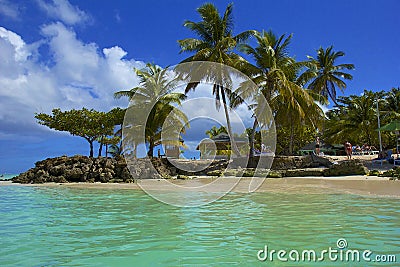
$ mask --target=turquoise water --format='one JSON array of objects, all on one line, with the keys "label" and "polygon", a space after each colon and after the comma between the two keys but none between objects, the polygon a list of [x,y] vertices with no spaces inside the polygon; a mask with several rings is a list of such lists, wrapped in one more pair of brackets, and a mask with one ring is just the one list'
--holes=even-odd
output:
[{"label": "turquoise water", "polygon": [[[296,264],[277,260],[261,262],[257,258],[257,252],[267,245],[269,249],[299,250],[312,249],[318,252],[329,247],[336,248],[336,241],[340,238],[346,238],[349,249],[372,250],[374,254],[394,254],[397,258],[397,267],[400,261],[400,224],[399,199],[371,198],[344,194],[314,195],[263,193],[244,194],[232,193],[209,205],[196,208],[179,208],[160,203],[139,190],[85,189],[8,186],[0,186],[0,266],[276,266],[288,266]],[[332,262],[326,257],[325,261],[315,263],[314,266],[343,266],[345,262]],[[350,266],[366,266],[372,263],[352,262]],[[395,267],[396,263],[376,264]],[[303,266],[311,264],[299,262]]]}]

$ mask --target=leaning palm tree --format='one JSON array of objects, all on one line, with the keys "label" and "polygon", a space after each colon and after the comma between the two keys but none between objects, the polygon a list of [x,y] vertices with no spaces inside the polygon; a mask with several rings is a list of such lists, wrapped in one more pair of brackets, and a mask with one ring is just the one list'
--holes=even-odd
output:
[{"label": "leaning palm tree", "polygon": [[[195,54],[183,60],[183,62],[202,61],[209,61],[223,64],[241,70],[249,66],[248,62],[233,51],[238,45],[248,39],[255,31],[245,31],[237,35],[233,35],[233,22],[232,11],[233,5],[229,3],[222,17],[216,8],[212,3],[207,3],[196,9],[202,18],[201,22],[185,21],[184,26],[194,32],[199,38],[189,38],[177,41],[181,48],[181,52],[190,52]],[[227,103],[227,99],[230,93],[229,86],[232,82],[229,75],[222,73],[223,78],[217,80],[224,80],[227,84],[214,84],[212,93],[215,95],[217,109],[220,109],[220,102],[221,100],[224,108],[227,125],[228,134],[233,137]],[[185,91],[186,94],[191,90],[195,90],[199,82],[197,81],[188,84]],[[233,141],[233,152],[238,155],[239,151]]]},{"label": "leaning palm tree", "polygon": [[[138,111],[142,106],[145,110],[145,106],[152,106],[147,118],[145,124],[145,139],[149,146],[148,156],[153,157],[153,151],[155,146],[162,144],[162,131],[172,130],[163,128],[165,122],[169,119],[169,125],[174,125],[173,130],[178,130],[178,134],[183,133],[186,127],[188,127],[188,120],[185,114],[174,107],[174,105],[181,105],[181,101],[187,97],[181,93],[172,92],[176,86],[176,79],[171,79],[168,74],[168,68],[162,69],[153,64],[146,64],[147,68],[142,70],[135,70],[136,74],[140,79],[140,84],[139,86],[126,91],[120,91],[115,93],[114,96],[118,98],[125,96],[131,100],[131,106],[134,106]],[[138,127],[136,125],[132,127]]]},{"label": "leaning palm tree", "polygon": [[345,70],[354,70],[354,64],[341,64],[335,65],[336,61],[341,57],[345,55],[343,51],[333,52],[333,46],[329,47],[324,50],[322,47],[317,50],[317,58],[315,58],[308,56],[309,61],[304,62],[307,67],[306,71],[299,77],[299,82],[304,85],[308,84],[308,88],[326,97],[329,97],[336,105],[336,86],[343,92],[346,87],[346,83],[341,79],[352,80],[353,76],[345,72]]},{"label": "leaning palm tree", "polygon": [[[239,88],[237,94],[246,97],[253,97],[262,94],[269,103],[275,118],[279,120],[281,124],[286,121],[290,126],[296,121],[308,120],[314,123],[322,118],[322,111],[316,104],[312,95],[297,84],[295,82],[301,64],[297,63],[294,59],[289,56],[288,49],[292,35],[285,37],[285,35],[277,36],[271,31],[258,32],[254,35],[257,41],[257,46],[254,48],[247,44],[241,45],[240,50],[245,53],[252,56],[256,64],[257,71],[252,73],[252,80],[258,87],[253,89],[257,91],[250,91],[245,84]],[[255,130],[259,122],[256,116],[255,118],[252,131],[250,138],[250,153],[253,153]],[[241,101],[231,101],[235,104],[240,104]],[[263,108],[256,104],[257,109]]]}]

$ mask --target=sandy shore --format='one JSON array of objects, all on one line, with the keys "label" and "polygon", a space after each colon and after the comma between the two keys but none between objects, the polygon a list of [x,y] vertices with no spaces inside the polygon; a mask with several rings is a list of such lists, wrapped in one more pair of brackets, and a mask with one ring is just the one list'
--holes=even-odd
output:
[{"label": "sandy shore", "polygon": [[[340,177],[304,177],[298,178],[294,177],[286,178],[275,178],[265,179],[255,192],[290,193],[326,194],[333,193],[344,193],[361,195],[376,196],[393,197],[400,198],[400,181],[392,181],[386,178],[371,176],[344,176]],[[140,190],[142,187],[157,191],[169,191],[174,190],[177,186],[188,191],[211,191],[213,192],[224,191],[228,188],[233,187],[233,192],[249,192],[249,186],[251,182],[253,183],[251,178],[245,178],[239,179],[235,177],[227,178],[197,178],[190,180],[142,180],[138,183],[132,184],[104,183],[70,183],[62,184],[54,183],[22,185],[22,186],[84,188],[109,189],[133,189]],[[18,186],[22,184],[14,184],[9,181],[1,181],[0,186],[11,185]],[[254,178],[257,185],[260,183],[260,178]]]}]

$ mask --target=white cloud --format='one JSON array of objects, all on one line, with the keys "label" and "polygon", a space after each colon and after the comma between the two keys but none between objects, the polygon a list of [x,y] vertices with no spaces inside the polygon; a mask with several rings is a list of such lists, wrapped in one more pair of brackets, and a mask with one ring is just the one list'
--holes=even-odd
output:
[{"label": "white cloud", "polygon": [[[101,110],[108,110],[116,106],[127,106],[127,100],[115,100],[112,94],[118,90],[126,90],[138,85],[138,80],[133,71],[134,67],[141,68],[146,65],[142,62],[123,58],[128,54],[123,49],[117,46],[100,50],[96,44],[83,42],[78,39],[74,31],[61,23],[54,23],[42,27],[41,32],[44,38],[33,44],[27,44],[21,36],[9,30],[0,27],[0,76],[0,139],[9,137],[9,134],[32,135],[40,134],[45,129],[35,123],[34,112],[44,112],[49,113],[54,108],[69,109],[86,107]],[[49,64],[37,60],[34,55],[39,54],[38,44],[42,45],[43,50],[53,58]]]},{"label": "white cloud", "polygon": [[20,15],[19,9],[17,5],[7,0],[0,0],[0,14],[1,14],[6,17],[16,20],[19,18],[19,13]]},{"label": "white cloud", "polygon": [[69,25],[72,25],[84,22],[89,20],[91,18],[85,12],[81,10],[76,6],[71,5],[68,0],[53,0],[50,2],[43,0],[37,0],[39,7],[45,11],[51,17],[60,20]]},{"label": "white cloud", "polygon": [[13,47],[15,51],[14,55],[16,61],[23,61],[27,59],[27,58],[31,53],[28,51],[25,43],[19,35],[2,27],[0,27],[0,38],[2,38],[7,41]]}]

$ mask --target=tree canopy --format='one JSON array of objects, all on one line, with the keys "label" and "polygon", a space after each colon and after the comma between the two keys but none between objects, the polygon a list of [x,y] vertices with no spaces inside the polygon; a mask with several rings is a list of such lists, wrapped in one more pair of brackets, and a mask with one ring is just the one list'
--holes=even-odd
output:
[{"label": "tree canopy", "polygon": [[84,138],[90,144],[90,157],[94,157],[93,146],[93,142],[102,137],[113,135],[114,131],[114,126],[120,122],[120,117],[115,115],[118,111],[117,109],[113,110],[109,113],[83,108],[79,110],[74,109],[66,111],[62,111],[58,108],[52,110],[52,114],[39,113],[34,116],[38,121],[39,124],[44,125],[55,130],[68,132],[72,135]]}]

